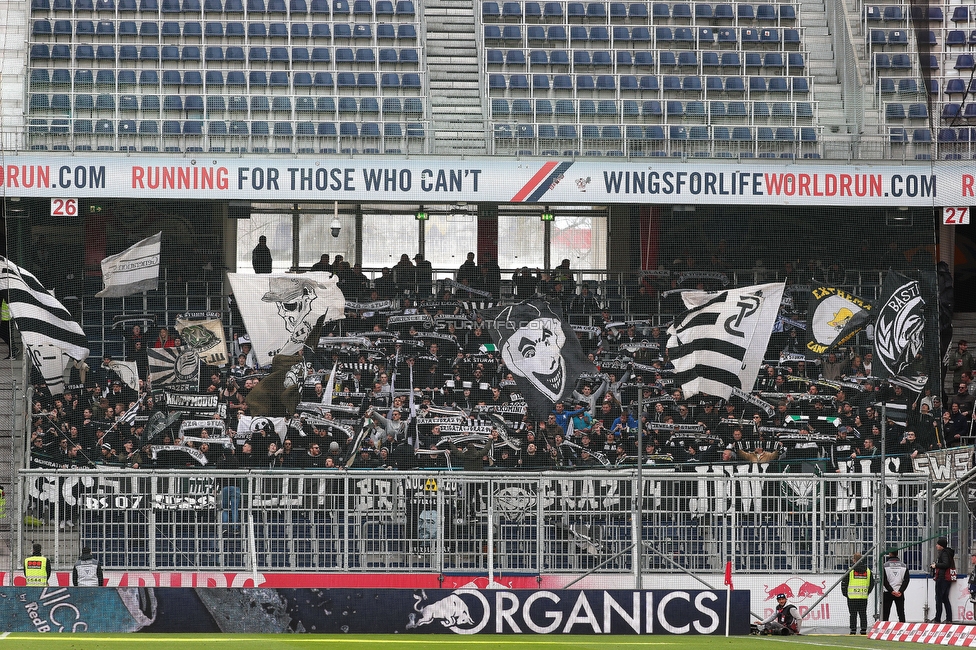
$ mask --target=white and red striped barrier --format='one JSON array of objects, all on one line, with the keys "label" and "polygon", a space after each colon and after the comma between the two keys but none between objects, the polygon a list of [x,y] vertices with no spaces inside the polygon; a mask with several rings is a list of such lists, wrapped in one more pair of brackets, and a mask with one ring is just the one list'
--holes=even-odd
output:
[{"label": "white and red striped barrier", "polygon": [[976,647],[976,626],[968,624],[906,623],[890,622],[876,622],[868,633],[869,638],[877,640],[910,642],[965,647]]}]

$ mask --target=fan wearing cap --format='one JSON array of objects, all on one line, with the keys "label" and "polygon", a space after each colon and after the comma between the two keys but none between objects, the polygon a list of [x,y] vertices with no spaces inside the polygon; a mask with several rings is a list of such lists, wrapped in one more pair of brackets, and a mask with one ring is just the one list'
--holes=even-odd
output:
[{"label": "fan wearing cap", "polygon": [[[954,550],[949,546],[948,538],[941,537],[936,540],[936,549],[937,553],[936,560],[929,566],[932,570],[935,584],[935,592],[936,608],[933,623],[952,623],[951,604],[949,598],[949,593],[955,577],[955,571]],[[945,620],[942,619],[943,606],[945,610]]]},{"label": "fan wearing cap", "polygon": [[798,609],[795,605],[787,603],[787,595],[779,592],[776,596],[777,605],[772,614],[758,624],[763,634],[774,634],[786,636],[800,634],[801,617]]}]

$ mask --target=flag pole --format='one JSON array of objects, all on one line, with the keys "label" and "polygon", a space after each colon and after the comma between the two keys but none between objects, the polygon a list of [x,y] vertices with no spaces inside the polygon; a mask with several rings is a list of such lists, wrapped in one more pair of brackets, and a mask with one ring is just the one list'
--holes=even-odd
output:
[{"label": "flag pole", "polygon": [[637,404],[637,420],[638,424],[637,441],[638,451],[637,458],[638,462],[637,471],[637,504],[635,522],[637,532],[636,557],[636,577],[635,586],[638,591],[642,589],[642,548],[643,544],[642,533],[643,483],[643,428],[642,419],[643,401],[642,396],[643,390],[639,388]]},{"label": "flag pole", "polygon": [[731,560],[727,560],[725,570],[726,600],[726,614],[725,612],[726,624],[725,635],[726,637],[730,636],[730,609],[731,593],[733,589],[731,576],[732,572],[732,564]]}]

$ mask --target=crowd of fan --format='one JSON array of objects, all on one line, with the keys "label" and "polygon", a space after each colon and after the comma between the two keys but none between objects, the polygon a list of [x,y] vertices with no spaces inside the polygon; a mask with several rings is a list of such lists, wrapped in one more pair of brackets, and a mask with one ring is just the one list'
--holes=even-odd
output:
[{"label": "crowd of fan", "polygon": [[[412,297],[398,298],[397,310],[351,308],[330,334],[369,333],[374,346],[328,345],[328,335],[305,358],[309,374],[302,388],[302,403],[338,405],[291,414],[284,435],[269,424],[238,433],[241,417],[251,415],[246,396],[265,375],[248,343],[235,343],[236,362],[225,368],[203,366],[199,393],[219,396],[220,412],[200,416],[224,421],[225,432],[202,430],[194,441],[180,438],[174,425],[150,439],[145,426],[154,413],[167,411],[148,381],[147,347],[174,347],[181,342],[164,327],[152,338],[135,325],[126,337],[126,355],[139,369],[139,390],[133,390],[116,375],[109,356],[85,373],[76,368],[65,394],[53,398],[42,383],[35,383],[30,449],[35,467],[65,468],[104,465],[132,468],[201,468],[200,455],[214,468],[387,468],[540,469],[633,466],[638,460],[656,467],[727,463],[773,463],[781,470],[842,472],[869,464],[873,472],[880,468],[882,452],[900,459],[900,471],[911,471],[911,459],[926,451],[961,444],[971,429],[973,400],[969,390],[973,361],[963,341],[949,362],[958,390],[945,407],[937,396],[916,394],[897,385],[880,389],[872,374],[872,355],[849,350],[812,361],[803,360],[802,332],[790,330],[774,339],[753,393],[774,407],[773,414],[746,400],[725,402],[702,395],[687,397],[672,382],[664,330],[641,318],[625,322],[609,313],[585,284],[577,287],[568,259],[550,273],[520,269],[511,280],[518,297],[543,295],[570,313],[591,315],[593,326],[579,328],[579,341],[599,372],[582,376],[571,396],[540,421],[527,417],[514,377],[491,346],[492,340],[467,288],[497,296],[500,278],[493,259],[479,266],[471,253],[456,274],[460,285],[430,300],[434,285],[428,262],[405,255],[370,287],[339,256],[331,264],[326,256],[312,269],[336,272],[352,300],[381,300],[404,294],[399,287],[419,287]],[[389,314],[429,314],[440,337],[412,328],[385,334]],[[466,423],[484,435],[443,434],[436,418],[461,409]],[[327,393],[333,362],[339,367],[331,399]],[[897,405],[882,423],[880,402]],[[172,451],[172,446],[195,447],[197,456]],[[658,289],[641,283],[640,297]],[[356,433],[365,425],[368,434],[360,441]],[[637,449],[641,429],[644,449]]]}]

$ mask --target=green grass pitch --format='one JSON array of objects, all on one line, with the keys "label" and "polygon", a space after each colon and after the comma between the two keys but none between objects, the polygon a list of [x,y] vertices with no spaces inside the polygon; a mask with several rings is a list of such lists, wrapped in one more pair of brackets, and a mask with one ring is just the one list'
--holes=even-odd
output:
[{"label": "green grass pitch", "polygon": [[555,649],[604,650],[615,648],[630,650],[649,648],[657,650],[695,650],[708,646],[710,650],[787,650],[791,647],[809,646],[845,649],[907,649],[904,643],[876,641],[860,636],[814,635],[788,638],[747,636],[743,637],[703,636],[646,636],[558,635],[523,637],[512,635],[483,635],[475,637],[432,635],[280,635],[76,634],[9,633],[0,636],[0,650],[122,650],[132,646],[149,650],[191,650],[218,649],[237,650],[300,650],[304,649],[363,650],[380,645],[386,650],[458,650],[468,648],[481,648],[496,650],[551,650]]}]

